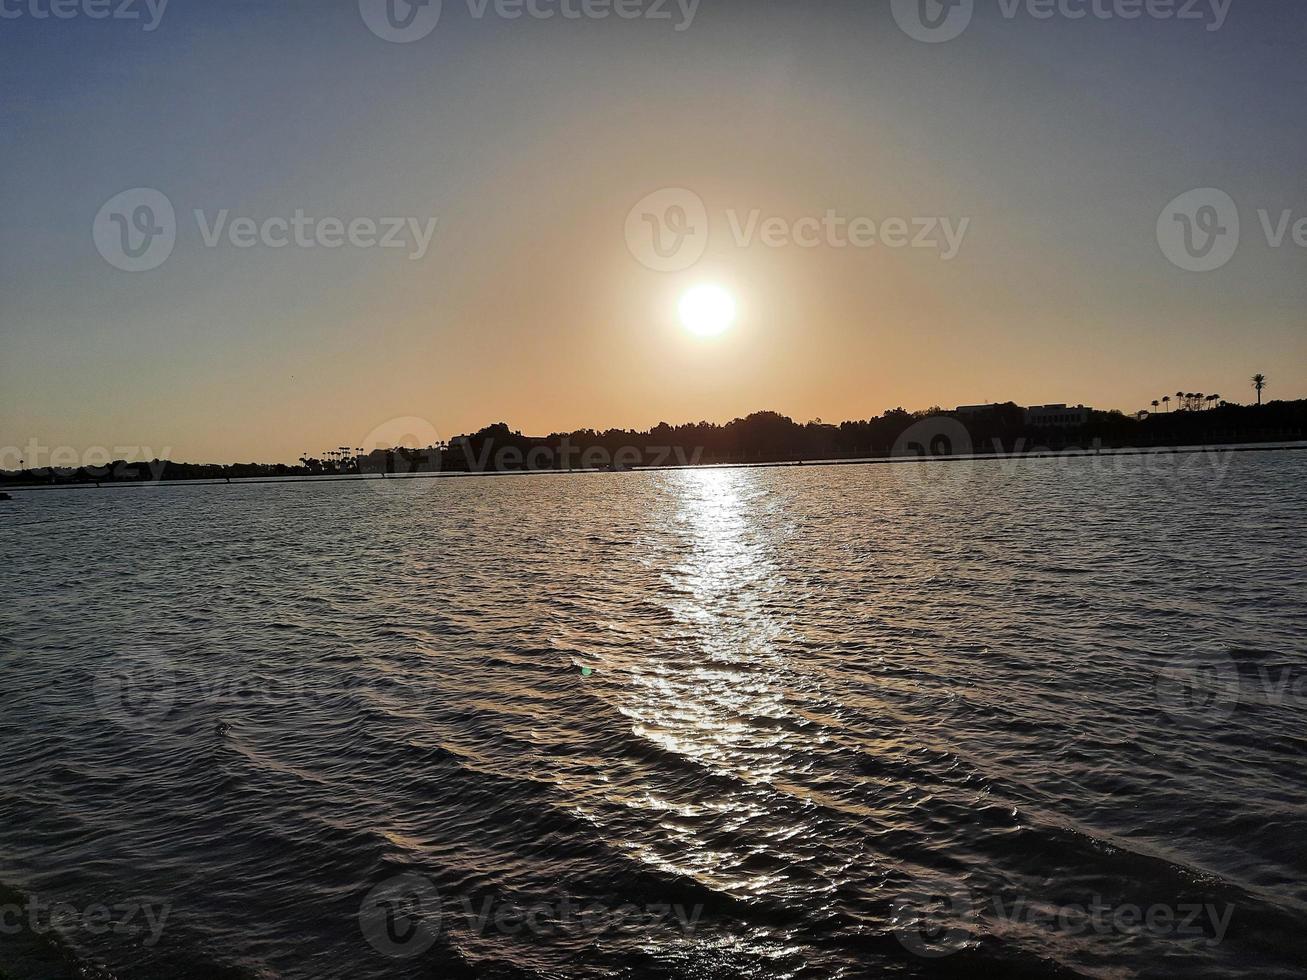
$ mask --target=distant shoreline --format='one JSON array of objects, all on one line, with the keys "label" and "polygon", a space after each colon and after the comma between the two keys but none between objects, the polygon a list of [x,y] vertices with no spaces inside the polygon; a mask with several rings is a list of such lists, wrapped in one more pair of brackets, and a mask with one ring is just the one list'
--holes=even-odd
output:
[{"label": "distant shoreline", "polygon": [[1046,459],[1071,459],[1296,451],[1307,450],[1307,440],[1280,443],[1155,447],[1127,447],[1093,450],[1078,448],[1006,453],[980,453],[926,456],[897,456],[756,461],[740,461],[654,466],[637,466],[619,469],[603,468],[538,469],[359,474],[190,480],[176,479],[89,482],[54,484],[5,484],[5,491],[20,492],[74,490],[172,488],[220,486],[337,483],[366,483],[437,479],[527,477],[531,476],[550,477],[584,475],[737,469],[756,469],[936,463],[1018,461]]},{"label": "distant shoreline", "polygon": [[723,424],[701,421],[672,426],[662,421],[648,430],[588,429],[530,437],[500,421],[444,442],[428,421],[414,418],[391,419],[364,437],[365,447],[342,446],[289,463],[191,463],[170,459],[171,449],[42,446],[35,438],[24,447],[0,447],[0,459],[17,461],[18,469],[0,469],[0,489],[109,484],[198,484],[487,474],[652,470],[708,466],[850,465],[889,462],[919,456],[982,459],[995,457],[1146,452],[1211,451],[1208,447],[1266,447],[1307,442],[1307,399],[1256,406],[1228,404],[1132,418],[1121,413],[1054,405],[1032,410],[1010,403],[910,412],[895,407],[873,418],[830,423],[817,419],[801,424],[775,411],[759,411]]}]

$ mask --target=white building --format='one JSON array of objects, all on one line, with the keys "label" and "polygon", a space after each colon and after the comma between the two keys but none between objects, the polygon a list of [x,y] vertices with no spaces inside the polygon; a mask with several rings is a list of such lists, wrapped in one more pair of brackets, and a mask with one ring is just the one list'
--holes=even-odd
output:
[{"label": "white building", "polygon": [[1033,406],[1025,409],[1025,421],[1027,425],[1039,427],[1075,427],[1087,424],[1093,410],[1082,405],[1071,407],[1064,404],[1051,404],[1042,406]]}]

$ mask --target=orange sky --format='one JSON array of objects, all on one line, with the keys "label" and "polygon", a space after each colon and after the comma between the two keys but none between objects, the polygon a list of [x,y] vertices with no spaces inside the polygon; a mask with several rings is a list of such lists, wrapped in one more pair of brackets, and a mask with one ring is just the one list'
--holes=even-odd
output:
[{"label": "orange sky", "polygon": [[[1178,388],[1250,401],[1249,374],[1271,375],[1270,397],[1307,397],[1303,250],[1261,241],[1257,209],[1307,208],[1299,177],[1303,127],[1288,125],[1304,73],[1301,59],[1266,54],[1256,77],[1239,65],[1286,29],[1267,15],[1248,16],[1207,37],[1167,26],[977,24],[965,38],[934,46],[912,41],[867,4],[778,9],[707,3],[683,34],[648,23],[511,24],[462,21],[456,9],[424,43],[385,45],[342,12],[305,34],[287,14],[251,11],[209,24],[211,13],[178,10],[153,39],[93,35],[93,24],[35,38],[12,59],[5,77],[22,88],[6,105],[7,221],[3,236],[0,445],[137,446],[191,461],[283,460],[363,440],[389,418],[419,416],[445,437],[501,420],[528,432],[730,418],[763,408],[825,421],[992,400],[1077,403],[1133,411]],[[399,250],[206,246],[193,210],[263,220],[302,209],[317,216],[438,218],[431,249],[417,262]],[[730,215],[766,217],[944,218],[969,224],[956,258],[925,248],[739,245]],[[1206,185],[1228,189],[1243,214],[1244,240],[1231,263],[1212,273],[1183,272],[1164,257],[1155,234],[1159,213],[1177,193]],[[158,187],[177,207],[177,246],[162,268],[132,275],[97,256],[90,229],[103,202],[132,187]],[[646,194],[668,186],[691,189],[707,206],[710,234],[704,258],[688,271],[655,272],[635,260],[624,235],[628,212]],[[713,341],[691,338],[676,321],[677,297],[704,280],[729,287],[741,307],[736,328]]]}]

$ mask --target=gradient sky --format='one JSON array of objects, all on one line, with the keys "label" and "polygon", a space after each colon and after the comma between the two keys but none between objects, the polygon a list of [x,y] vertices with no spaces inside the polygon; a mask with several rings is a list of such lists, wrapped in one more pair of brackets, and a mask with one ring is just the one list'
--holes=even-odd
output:
[{"label": "gradient sky", "polygon": [[[1183,388],[1250,402],[1249,374],[1268,373],[1271,397],[1307,397],[1307,248],[1267,246],[1256,209],[1306,216],[1307,4],[1235,0],[1220,31],[1198,22],[1002,17],[998,0],[980,0],[969,30],[946,44],[921,44],[897,28],[886,0],[703,0],[688,30],[655,20],[475,19],[465,0],[446,0],[438,29],[416,44],[388,44],[366,29],[356,0],[171,0],[156,31],[118,20],[0,18],[0,202],[0,446],[142,447],[188,461],[282,460],[363,440],[389,418],[421,416],[445,437],[501,420],[528,432],[730,418],[763,408],[827,421],[990,400],[1081,403],[1130,411]],[[192,210],[258,218],[292,215],[439,218],[430,253],[415,263],[402,251],[204,247]],[[963,249],[951,262],[925,250],[736,247],[724,214],[968,218]],[[692,189],[706,201],[714,226],[707,254],[691,271],[658,274],[634,260],[623,235],[628,210],[647,193],[670,185]],[[1231,263],[1212,273],[1183,272],[1165,259],[1154,231],[1164,204],[1193,187],[1223,188],[1240,206],[1245,240]],[[101,259],[90,232],[101,206],[120,191],[145,186],[163,191],[177,207],[180,233],[172,258],[153,272],[126,274]],[[687,336],[675,319],[679,293],[702,280],[728,285],[742,306],[737,328],[712,342]]]}]

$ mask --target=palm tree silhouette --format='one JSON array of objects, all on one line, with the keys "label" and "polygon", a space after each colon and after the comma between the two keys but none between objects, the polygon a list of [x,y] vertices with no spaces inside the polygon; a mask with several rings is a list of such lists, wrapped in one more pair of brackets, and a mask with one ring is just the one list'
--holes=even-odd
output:
[{"label": "palm tree silhouette", "polygon": [[1160,400],[1154,400],[1150,403],[1155,412],[1160,406]]},{"label": "palm tree silhouette", "polygon": [[1181,391],[1176,391],[1176,399],[1179,404],[1179,410],[1185,410],[1185,393]]},{"label": "palm tree silhouette", "polygon": [[1264,374],[1258,373],[1251,378],[1252,387],[1257,391],[1257,403],[1260,407],[1262,403],[1262,392],[1267,385],[1267,378]]},{"label": "palm tree silhouette", "polygon": [[1165,395],[1161,400],[1166,406],[1167,411],[1169,414],[1169,407],[1172,399],[1170,395]]}]

